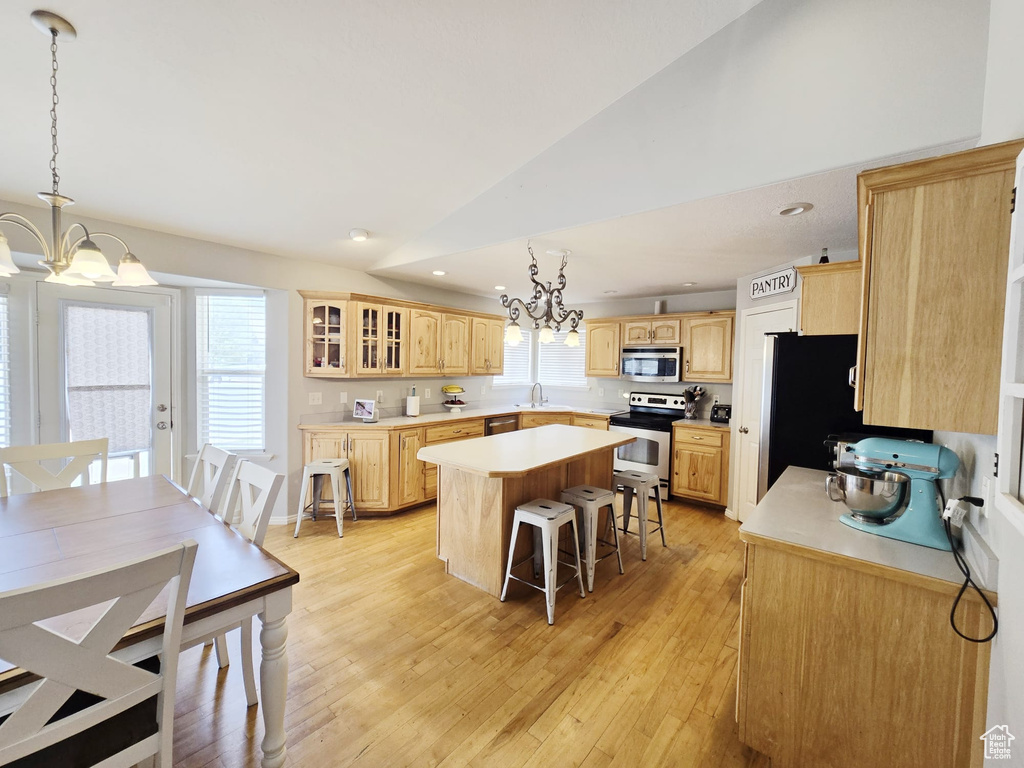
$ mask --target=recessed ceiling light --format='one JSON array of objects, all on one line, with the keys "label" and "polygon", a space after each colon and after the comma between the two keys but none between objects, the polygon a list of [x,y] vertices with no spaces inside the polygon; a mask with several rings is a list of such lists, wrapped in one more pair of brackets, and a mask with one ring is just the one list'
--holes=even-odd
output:
[{"label": "recessed ceiling light", "polygon": [[436,276],[442,276],[446,275],[446,272],[442,270],[435,270],[431,273]]},{"label": "recessed ceiling light", "polygon": [[359,228],[350,230],[349,237],[353,240],[357,242],[362,242],[368,239],[369,235],[368,231],[364,229],[357,229]]},{"label": "recessed ceiling light", "polygon": [[692,287],[698,284],[694,282],[685,282],[681,284],[684,287]]},{"label": "recessed ceiling light", "polygon": [[604,291],[604,294],[616,294],[619,292],[616,290],[608,290]]},{"label": "recessed ceiling light", "polygon": [[776,210],[777,215],[788,217],[803,214],[813,209],[813,204],[806,202],[801,202],[797,203],[793,203],[782,207]]},{"label": "recessed ceiling light", "polygon": [[502,285],[494,285],[494,290],[502,291],[506,290],[506,286]]}]

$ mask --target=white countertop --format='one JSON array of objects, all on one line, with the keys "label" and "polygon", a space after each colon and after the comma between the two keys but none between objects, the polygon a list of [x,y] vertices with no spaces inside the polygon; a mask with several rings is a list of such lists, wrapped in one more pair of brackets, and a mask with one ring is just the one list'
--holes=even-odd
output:
[{"label": "white countertop", "polygon": [[708,427],[728,431],[731,425],[727,422],[714,422],[709,419],[680,419],[673,422],[671,426],[692,427]]},{"label": "white countertop", "polygon": [[367,428],[392,428],[413,427],[427,424],[478,418],[486,418],[523,413],[573,413],[590,414],[606,416],[628,410],[628,406],[618,410],[603,408],[590,408],[570,406],[520,407],[506,405],[482,408],[467,406],[459,412],[444,412],[426,413],[415,417],[405,416],[382,418],[377,422],[365,423],[360,420],[347,420],[338,422],[301,424],[299,429]]},{"label": "white countertop", "polygon": [[833,502],[826,496],[825,479],[829,472],[790,466],[758,504],[750,517],[740,528],[741,535],[748,534],[788,543],[959,584],[963,578],[956,566],[951,553],[867,533],[845,525],[838,518],[848,510],[842,502]]},{"label": "white countertop", "polygon": [[534,470],[560,463],[597,450],[606,449],[633,442],[634,437],[621,433],[555,424],[536,428],[427,446],[418,450],[417,457],[423,461],[490,477],[511,477],[524,475]]}]

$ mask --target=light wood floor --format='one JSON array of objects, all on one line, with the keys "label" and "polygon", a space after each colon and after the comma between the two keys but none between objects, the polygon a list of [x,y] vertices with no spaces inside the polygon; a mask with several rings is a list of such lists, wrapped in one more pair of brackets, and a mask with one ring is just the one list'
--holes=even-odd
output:
[{"label": "light wood floor", "polygon": [[[284,527],[271,527],[265,546],[301,573],[289,622],[288,764],[296,766],[587,766],[698,766],[705,768],[770,765],[768,760],[738,743],[734,712],[742,549],[733,520],[698,506],[666,504],[667,549],[651,540],[647,562],[641,562],[636,536],[624,538],[624,577],[611,559],[598,564],[595,591],[582,600],[568,585],[558,593],[555,626],[548,626],[541,593],[503,603],[445,574],[435,552],[435,511],[432,505],[389,519],[345,521],[345,539],[338,540],[332,519],[305,524],[297,541]],[[239,672],[237,631],[228,637],[233,663],[221,672],[210,649],[194,649],[182,654],[175,726],[175,759],[178,766],[258,766],[263,725],[257,707],[247,711]]]}]

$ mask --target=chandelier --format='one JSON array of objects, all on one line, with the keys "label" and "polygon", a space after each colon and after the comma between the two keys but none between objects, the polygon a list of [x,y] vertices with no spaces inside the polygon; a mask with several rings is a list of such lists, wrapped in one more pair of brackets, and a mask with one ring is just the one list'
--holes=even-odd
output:
[{"label": "chandelier", "polygon": [[512,321],[506,330],[505,340],[514,347],[523,340],[522,332],[518,322],[521,312],[520,307],[533,322],[533,329],[540,329],[539,339],[540,343],[550,343],[554,341],[554,331],[561,330],[561,325],[568,322],[571,326],[564,342],[567,346],[578,347],[580,343],[577,327],[583,318],[583,312],[579,310],[566,310],[563,305],[562,292],[566,285],[564,272],[571,250],[548,251],[549,255],[562,256],[555,288],[549,280],[545,285],[536,279],[540,269],[529,241],[527,247],[532,260],[529,269],[530,279],[534,287],[531,299],[527,303],[518,298],[510,298],[504,293],[500,298],[502,306],[508,310],[509,317]]},{"label": "chandelier", "polygon": [[[75,222],[62,232],[62,209],[75,203],[72,199],[59,194],[57,123],[57,39],[60,34],[70,41],[76,37],[76,30],[67,20],[53,13],[36,10],[31,15],[32,22],[51,39],[51,55],[52,65],[50,82],[52,93],[51,122],[52,154],[50,164],[52,179],[52,192],[37,195],[50,206],[51,229],[48,238],[28,219],[16,213],[0,213],[0,224],[12,224],[29,232],[40,244],[44,258],[38,263],[50,271],[45,282],[79,286],[91,286],[97,283],[111,283],[116,286],[141,286],[158,284],[118,236],[103,232],[90,232],[83,224]],[[116,275],[94,241],[93,237],[104,237],[116,241],[125,251],[119,262]],[[0,277],[6,277],[20,271],[13,261],[9,244],[4,234],[0,230]]]}]

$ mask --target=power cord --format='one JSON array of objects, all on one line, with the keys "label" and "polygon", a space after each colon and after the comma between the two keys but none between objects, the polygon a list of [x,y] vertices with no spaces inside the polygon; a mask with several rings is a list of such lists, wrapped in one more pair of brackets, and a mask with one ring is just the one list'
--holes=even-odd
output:
[{"label": "power cord", "polygon": [[[960,506],[960,502],[965,502],[977,507],[982,507],[984,503],[983,499],[967,496],[957,499],[951,499],[947,504],[943,497],[944,509],[942,516],[943,525],[950,544],[953,556],[958,568],[966,578],[954,601],[950,613],[950,623],[955,633],[965,640],[976,643],[983,643],[991,641],[998,631],[998,620],[994,608],[985,594],[973,580],[968,564],[956,547],[952,532],[952,524],[960,526],[967,511]],[[976,638],[966,635],[957,627],[955,617],[957,608],[968,587],[973,587],[987,607],[992,619],[992,630],[988,635],[982,638]]]}]

